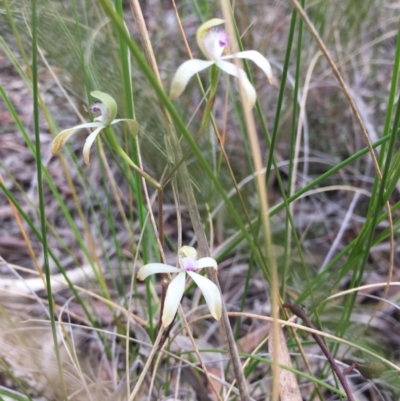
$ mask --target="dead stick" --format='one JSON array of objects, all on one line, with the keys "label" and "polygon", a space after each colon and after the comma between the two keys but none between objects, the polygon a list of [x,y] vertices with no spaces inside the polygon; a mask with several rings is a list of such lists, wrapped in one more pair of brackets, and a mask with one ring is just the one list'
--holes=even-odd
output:
[{"label": "dead stick", "polygon": [[[320,336],[316,333],[310,333],[315,340],[319,346],[326,357],[331,366],[335,372],[346,394],[349,401],[355,401],[346,378],[334,359],[329,350]],[[312,329],[316,329],[312,322],[305,313],[299,306],[285,303],[283,307],[287,308],[295,315],[302,319],[307,326]]]}]

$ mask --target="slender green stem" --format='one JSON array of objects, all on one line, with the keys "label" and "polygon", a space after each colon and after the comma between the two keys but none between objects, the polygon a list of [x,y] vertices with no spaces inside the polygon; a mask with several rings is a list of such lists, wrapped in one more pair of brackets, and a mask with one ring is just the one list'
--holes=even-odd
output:
[{"label": "slender green stem", "polygon": [[161,189],[161,185],[147,173],[142,169],[135,164],[132,160],[126,153],[119,144],[112,133],[107,129],[105,129],[106,136],[111,146],[123,159],[126,163],[130,165],[133,169],[150,183],[155,189],[159,190]]},{"label": "slender green stem", "polygon": [[39,110],[38,67],[38,61],[37,57],[38,53],[37,44],[37,7],[36,0],[32,0],[32,77],[33,99],[33,109],[36,153],[37,178],[38,186],[39,209],[41,226],[42,242],[44,258],[44,265],[46,281],[46,289],[48,298],[49,312],[51,326],[54,346],[61,385],[61,390],[64,398],[68,399],[66,387],[63,374],[61,358],[59,348],[59,344],[55,319],[54,302],[52,295],[51,280],[51,275],[49,263],[49,252],[47,240],[47,229],[43,184],[42,171],[41,144],[40,139],[39,116]]}]

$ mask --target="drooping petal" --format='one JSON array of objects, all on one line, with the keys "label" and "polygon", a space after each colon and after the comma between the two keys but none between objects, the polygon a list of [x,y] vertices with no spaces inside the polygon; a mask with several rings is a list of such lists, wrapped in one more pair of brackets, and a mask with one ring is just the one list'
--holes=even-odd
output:
[{"label": "drooping petal", "polygon": [[171,282],[168,287],[165,299],[163,312],[162,317],[162,323],[164,328],[168,327],[172,322],[174,318],[182,298],[185,287],[185,273],[181,271]]},{"label": "drooping petal", "polygon": [[64,130],[57,135],[54,139],[52,145],[51,153],[54,155],[65,143],[74,133],[81,129],[85,128],[89,128],[98,127],[103,124],[98,122],[89,122],[91,123],[86,123]]},{"label": "drooping petal", "polygon": [[192,59],[185,62],[179,67],[175,74],[171,84],[170,97],[172,99],[179,97],[183,92],[192,76],[201,71],[209,67],[216,62],[212,61],[208,61],[196,59]]},{"label": "drooping petal", "polygon": [[204,39],[206,35],[208,35],[213,28],[224,23],[226,21],[222,20],[224,19],[214,18],[202,24],[198,29],[196,35],[197,42],[200,49],[206,58],[210,59],[214,59],[206,48],[204,43]]},{"label": "drooping petal", "polygon": [[199,269],[209,267],[213,267],[216,271],[218,267],[216,260],[210,257],[203,257],[205,258],[200,258],[197,262],[197,268]]},{"label": "drooping petal", "polygon": [[268,61],[262,54],[257,51],[253,50],[247,50],[249,51],[244,51],[230,55],[221,57],[220,60],[236,58],[247,59],[252,60],[267,76],[270,84],[274,84],[274,80],[270,63]]},{"label": "drooping petal", "polygon": [[182,270],[176,267],[160,263],[151,263],[145,265],[140,268],[137,274],[137,278],[140,280],[145,280],[148,276],[159,273],[177,273],[182,272]]},{"label": "drooping petal", "polygon": [[235,65],[231,63],[220,60],[216,60],[216,65],[222,70],[229,74],[234,76],[238,78],[243,86],[247,95],[248,101],[251,108],[253,108],[256,100],[256,92],[254,88],[248,79],[245,71],[239,68]]},{"label": "drooping petal", "polygon": [[101,119],[102,123],[106,126],[110,125],[115,118],[117,113],[117,105],[115,100],[111,96],[106,93],[99,91],[92,91],[91,96],[101,101],[100,110],[101,108]]},{"label": "drooping petal", "polygon": [[187,272],[200,289],[205,299],[212,316],[217,320],[220,320],[222,312],[222,301],[221,294],[217,286],[211,281],[207,278],[196,273],[192,272]]},{"label": "drooping petal", "polygon": [[121,122],[125,122],[128,124],[130,133],[135,137],[136,137],[139,131],[139,125],[137,121],[132,119],[116,119],[112,121],[110,125],[112,125]]},{"label": "drooping petal", "polygon": [[84,145],[83,152],[84,161],[86,165],[90,165],[90,150],[97,136],[100,132],[105,126],[102,124],[92,132],[87,138]]}]

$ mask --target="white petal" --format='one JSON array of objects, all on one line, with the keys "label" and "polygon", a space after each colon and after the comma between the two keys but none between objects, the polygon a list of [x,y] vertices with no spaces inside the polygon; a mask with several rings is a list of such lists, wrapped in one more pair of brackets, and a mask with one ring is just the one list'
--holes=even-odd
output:
[{"label": "white petal", "polygon": [[220,320],[222,312],[222,301],[221,294],[217,286],[211,281],[207,278],[196,273],[192,272],[187,272],[193,280],[198,286],[203,294],[209,309],[212,315],[216,320]]},{"label": "white petal", "polygon": [[128,124],[129,128],[130,131],[133,136],[136,137],[139,131],[139,125],[137,121],[132,119],[116,119],[112,121],[110,125],[113,125],[122,121],[122,122],[126,122]]},{"label": "white petal", "polygon": [[176,267],[160,263],[151,263],[145,265],[140,268],[137,274],[137,278],[140,280],[145,280],[148,276],[159,273],[171,273],[182,272],[182,270]]},{"label": "white petal", "polygon": [[100,132],[105,126],[102,124],[92,132],[87,138],[84,145],[83,152],[84,160],[86,164],[86,165],[90,165],[90,150],[97,136]]},{"label": "white petal", "polygon": [[185,273],[181,271],[176,277],[172,280],[167,289],[162,317],[162,323],[164,328],[168,327],[172,322],[174,318],[182,298],[185,287]]},{"label": "white petal", "polygon": [[217,264],[216,260],[210,257],[206,257],[199,259],[197,262],[197,268],[202,269],[200,268],[213,267],[216,271],[217,269]]},{"label": "white petal", "polygon": [[192,59],[185,62],[179,67],[175,74],[171,84],[170,97],[172,99],[179,97],[183,92],[192,76],[201,71],[211,66],[216,61],[208,61],[196,59]]},{"label": "white petal", "polygon": [[267,59],[260,53],[254,50],[247,50],[249,51],[244,51],[234,54],[226,56],[221,57],[220,59],[230,59],[235,58],[248,59],[253,61],[267,76],[271,85],[274,81],[271,66]]},{"label": "white petal", "polygon": [[85,128],[89,128],[98,127],[103,124],[97,122],[92,122],[88,123],[85,123],[74,127],[69,129],[64,130],[57,135],[54,139],[52,145],[52,151],[51,149],[52,154],[55,154],[65,143],[71,136],[79,130]]},{"label": "white petal", "polygon": [[229,74],[234,76],[238,78],[243,86],[247,95],[250,107],[253,108],[256,100],[256,93],[254,88],[248,79],[245,71],[239,68],[235,65],[231,63],[219,60],[215,63],[219,68]]}]

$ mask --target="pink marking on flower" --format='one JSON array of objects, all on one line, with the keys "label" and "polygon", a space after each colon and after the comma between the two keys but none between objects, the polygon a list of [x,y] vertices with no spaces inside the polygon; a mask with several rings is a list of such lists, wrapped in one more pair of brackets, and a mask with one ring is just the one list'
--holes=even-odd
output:
[{"label": "pink marking on flower", "polygon": [[229,44],[229,38],[228,34],[224,31],[219,31],[218,34],[218,40],[219,45],[224,48],[228,46]]},{"label": "pink marking on flower", "polygon": [[210,60],[215,60],[221,57],[224,51],[227,47],[229,43],[229,37],[227,33],[223,30],[214,27],[209,30],[203,39],[203,43],[206,54],[205,54]]},{"label": "pink marking on flower", "polygon": [[185,271],[195,271],[197,268],[197,261],[195,258],[189,257],[179,257],[179,261],[181,269]]},{"label": "pink marking on flower", "polygon": [[100,113],[101,111],[101,107],[100,109],[101,104],[100,102],[96,102],[90,106],[91,112],[95,114]]}]

